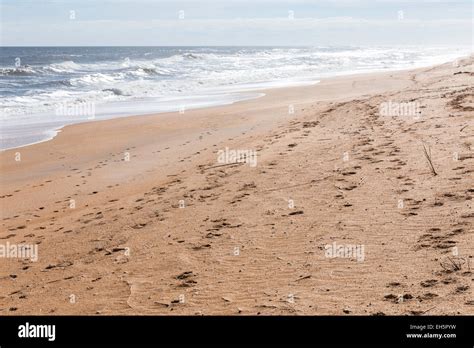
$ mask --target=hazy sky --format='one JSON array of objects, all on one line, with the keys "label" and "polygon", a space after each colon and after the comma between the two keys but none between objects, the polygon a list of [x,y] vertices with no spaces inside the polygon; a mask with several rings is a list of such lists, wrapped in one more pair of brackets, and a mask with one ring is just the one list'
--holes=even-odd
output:
[{"label": "hazy sky", "polygon": [[87,45],[331,45],[454,44],[472,45],[473,32],[473,0],[186,0],[0,0],[0,44],[6,46],[37,45],[68,46]]}]

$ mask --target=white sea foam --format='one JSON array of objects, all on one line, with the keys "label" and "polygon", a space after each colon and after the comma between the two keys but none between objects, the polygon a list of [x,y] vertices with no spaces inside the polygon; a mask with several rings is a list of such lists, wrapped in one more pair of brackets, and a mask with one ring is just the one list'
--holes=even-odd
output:
[{"label": "white sea foam", "polygon": [[54,72],[61,73],[73,72],[74,71],[80,69],[79,65],[72,61],[67,61],[60,63],[52,64],[46,67],[46,69],[48,69]]}]

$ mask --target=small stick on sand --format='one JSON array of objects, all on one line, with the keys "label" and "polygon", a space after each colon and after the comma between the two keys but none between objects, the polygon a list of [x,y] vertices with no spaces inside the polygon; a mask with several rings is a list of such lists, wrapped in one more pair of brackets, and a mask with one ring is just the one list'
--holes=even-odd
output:
[{"label": "small stick on sand", "polygon": [[434,168],[432,161],[430,148],[428,146],[428,150],[425,145],[426,144],[423,144],[423,148],[424,154],[430,166],[431,171],[434,176],[438,175],[437,174],[436,170]]},{"label": "small stick on sand", "polygon": [[202,170],[207,170],[216,168],[221,167],[227,166],[240,165],[244,163],[240,162],[231,162],[233,163],[222,164],[209,167],[206,168],[204,167],[199,168]]},{"label": "small stick on sand", "polygon": [[438,306],[434,306],[422,312],[422,314],[426,314],[428,312],[437,307]]}]

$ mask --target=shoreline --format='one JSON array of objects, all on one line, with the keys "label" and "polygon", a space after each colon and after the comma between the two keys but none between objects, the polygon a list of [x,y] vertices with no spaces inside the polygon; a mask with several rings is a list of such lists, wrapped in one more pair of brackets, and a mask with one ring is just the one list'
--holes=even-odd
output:
[{"label": "shoreline", "polygon": [[[400,72],[421,69],[432,68],[441,65],[455,62],[454,61],[417,66],[406,68],[377,69],[368,71],[335,73],[328,76],[320,75],[311,82],[307,81],[298,81],[296,85],[266,88],[267,87],[257,88],[250,88],[234,90],[230,89],[228,92],[231,94],[242,95],[246,93],[253,92],[260,95],[250,97],[235,101],[215,103],[209,102],[211,106],[193,107],[185,110],[189,111],[231,105],[249,100],[261,98],[269,91],[282,89],[303,87],[307,85],[313,85],[318,83],[323,80],[344,77],[350,78],[369,74],[380,74],[394,72]],[[88,120],[70,123],[46,130],[47,131],[55,134],[46,138],[30,143],[0,149],[0,152],[17,149],[38,144],[44,142],[50,141],[56,137],[65,127],[91,122],[114,120],[120,118],[147,116],[179,112],[179,109],[172,111],[158,111],[133,114],[110,116],[101,117],[100,119]],[[468,58],[470,56],[460,56],[455,60]],[[267,83],[278,83],[281,81],[277,80],[275,81],[268,81]],[[138,100],[130,103],[139,105]],[[182,98],[189,98],[193,96],[186,96]],[[110,104],[103,104],[102,106],[106,105]]]},{"label": "shoreline", "polygon": [[[48,128],[47,132],[52,134],[45,138],[34,142],[28,143],[21,145],[0,149],[0,152],[21,148],[45,142],[53,140],[64,128],[76,125],[101,121],[111,121],[120,118],[126,118],[133,117],[158,115],[166,113],[178,113],[179,109],[175,111],[161,111],[140,113],[128,115],[120,115],[88,119],[82,121],[74,122],[66,124],[53,128]],[[198,106],[188,109],[187,110],[189,111],[219,106],[228,106],[243,101],[261,98],[265,94],[261,93],[255,94],[255,95],[236,101],[225,102],[223,101],[214,105]]]},{"label": "shoreline", "polygon": [[[405,71],[374,73],[323,79],[317,85],[264,90],[266,96],[229,105],[186,111],[184,115],[175,112],[125,117],[66,126],[53,140],[0,152],[1,244],[38,246],[37,260],[5,258],[0,263],[1,276],[0,313],[4,315],[48,314],[53,315],[347,315],[464,315],[474,313],[470,286],[474,228],[472,175],[474,168],[473,112],[474,90],[470,81],[474,75],[474,57],[459,60],[459,67],[449,63]],[[380,116],[380,106],[388,102],[413,103],[422,114]],[[253,163],[219,163],[218,154],[222,149],[248,151],[259,159]],[[342,247],[357,252],[326,256],[326,246]],[[424,145],[430,150],[434,175],[423,153]],[[450,269],[448,257],[459,262],[461,269]],[[78,300],[70,303],[71,294]]]}]

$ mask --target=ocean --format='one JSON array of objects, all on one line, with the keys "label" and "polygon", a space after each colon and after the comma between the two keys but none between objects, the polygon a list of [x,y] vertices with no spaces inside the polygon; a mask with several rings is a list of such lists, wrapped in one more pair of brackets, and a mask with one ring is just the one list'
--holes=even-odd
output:
[{"label": "ocean", "polygon": [[413,68],[443,63],[471,53],[471,47],[243,47],[0,47],[0,116],[1,128],[0,149],[4,150],[51,139],[65,125],[82,122],[126,116],[172,111],[183,112],[190,109],[227,104],[262,96],[261,89],[313,84],[326,77],[367,72]]}]

